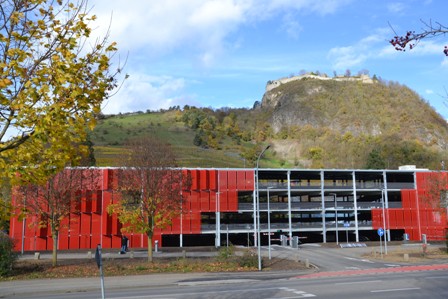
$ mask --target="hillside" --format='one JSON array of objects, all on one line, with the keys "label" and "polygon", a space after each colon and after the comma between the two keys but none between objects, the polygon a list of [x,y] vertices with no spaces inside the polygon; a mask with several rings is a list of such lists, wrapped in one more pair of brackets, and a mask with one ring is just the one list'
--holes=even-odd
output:
[{"label": "hillside", "polygon": [[166,111],[109,116],[101,120],[91,136],[95,149],[96,157],[100,165],[116,165],[122,152],[122,146],[128,138],[137,138],[145,134],[154,134],[171,144],[178,157],[180,166],[197,167],[252,167],[263,145],[268,143],[272,145],[261,165],[267,167],[334,168],[395,168],[400,165],[409,164],[435,169],[439,168],[441,160],[446,160],[445,148],[448,137],[448,127],[446,121],[411,89],[397,83],[356,77],[331,79],[314,76],[303,76],[268,82],[266,91],[261,102],[255,104],[253,109],[237,109],[225,108],[214,110],[208,108],[178,107]]}]

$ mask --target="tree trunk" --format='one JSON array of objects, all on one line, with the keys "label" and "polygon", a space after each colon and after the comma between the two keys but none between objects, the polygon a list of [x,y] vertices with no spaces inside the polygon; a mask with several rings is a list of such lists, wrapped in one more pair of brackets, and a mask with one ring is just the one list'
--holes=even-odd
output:
[{"label": "tree trunk", "polygon": [[57,252],[58,236],[58,232],[53,229],[52,230],[53,244],[52,261],[52,266],[55,267],[57,266]]},{"label": "tree trunk", "polygon": [[152,245],[152,235],[148,234],[148,262],[153,262],[153,258]]}]

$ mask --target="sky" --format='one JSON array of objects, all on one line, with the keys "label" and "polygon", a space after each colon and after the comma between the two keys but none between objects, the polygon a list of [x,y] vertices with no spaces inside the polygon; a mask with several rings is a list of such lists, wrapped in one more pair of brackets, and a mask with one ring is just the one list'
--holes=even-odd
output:
[{"label": "sky", "polygon": [[447,27],[448,0],[408,0],[404,1],[368,0],[140,0],[129,1],[115,0],[96,0],[88,2],[98,19],[92,26],[97,34],[101,35],[109,28],[109,40],[118,42],[118,52],[114,59],[115,66],[126,61],[123,72],[129,75],[116,94],[103,104],[103,113],[108,114],[165,109],[174,106],[252,108],[254,103],[262,99],[267,81],[298,74],[302,71],[318,71],[332,76],[336,73],[342,75],[348,70],[353,74],[366,70],[372,75],[405,85],[415,91],[444,117],[448,119],[448,106],[444,105],[448,94],[448,59],[443,53],[444,46],[448,44],[448,36],[423,40],[412,51],[398,52],[387,42],[396,34],[403,35],[409,30],[421,31],[424,27],[424,22],[439,22]]}]

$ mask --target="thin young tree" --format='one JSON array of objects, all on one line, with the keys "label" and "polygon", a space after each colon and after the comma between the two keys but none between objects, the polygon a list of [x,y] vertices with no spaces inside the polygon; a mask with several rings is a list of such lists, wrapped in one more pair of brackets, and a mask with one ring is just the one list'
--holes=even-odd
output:
[{"label": "thin young tree", "polygon": [[39,217],[37,224],[39,228],[46,227],[50,228],[53,242],[52,255],[52,265],[57,266],[57,248],[59,233],[62,228],[63,221],[68,218],[71,213],[79,213],[82,200],[82,190],[95,190],[99,188],[99,176],[96,169],[91,168],[67,168],[51,176],[45,184],[41,185],[30,184],[16,188],[14,192],[15,206],[26,215],[35,215]]},{"label": "thin young tree", "polygon": [[152,249],[154,230],[158,228],[161,229],[171,224],[173,218],[182,212],[182,190],[188,189],[189,179],[183,170],[177,167],[175,156],[170,146],[155,137],[146,137],[132,141],[127,144],[127,158],[123,160],[125,167],[118,170],[118,190],[121,196],[119,202],[109,206],[108,212],[117,214],[120,222],[124,224],[123,231],[143,233],[147,236],[148,244],[148,263],[153,261]]}]

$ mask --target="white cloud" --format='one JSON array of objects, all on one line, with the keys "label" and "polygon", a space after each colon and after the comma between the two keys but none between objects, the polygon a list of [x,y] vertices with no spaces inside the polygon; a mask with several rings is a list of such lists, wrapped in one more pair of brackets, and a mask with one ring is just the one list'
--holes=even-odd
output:
[{"label": "white cloud", "polygon": [[[263,21],[279,14],[292,14],[298,11],[303,11],[321,14],[333,13],[339,8],[351,2],[353,0],[324,0],[320,1],[308,0],[197,0],[135,1],[131,4],[121,0],[95,0],[93,11],[98,17],[98,25],[104,30],[110,26],[110,40],[117,41],[120,49],[133,52],[144,49],[147,55],[164,55],[179,47],[190,47],[199,57],[207,53],[212,57],[218,57],[223,48],[229,35],[243,25]],[[294,23],[291,18],[285,27],[287,31],[298,26],[298,22]]]},{"label": "white cloud", "polygon": [[395,3],[390,3],[387,5],[387,9],[392,13],[400,13],[404,11],[406,7],[405,4],[404,4],[400,2],[393,2]]},{"label": "white cloud", "polygon": [[448,69],[448,57],[444,57],[441,64],[443,68],[444,67],[447,67]]},{"label": "white cloud", "polygon": [[[349,46],[339,47],[332,48],[326,57],[331,60],[334,68],[338,70],[343,70],[351,67],[358,66],[365,62],[367,59],[382,58],[396,58],[401,52],[395,50],[393,46],[388,43],[388,39],[390,38],[390,28],[382,28],[377,30],[374,34],[368,36]],[[406,49],[406,53],[409,55],[418,56],[443,56],[444,43],[439,43],[435,40],[426,40],[419,41],[412,50]],[[445,59],[441,65],[447,65],[448,63]]]},{"label": "white cloud", "polygon": [[434,91],[430,89],[426,89],[425,92],[427,94],[434,94]]},{"label": "white cloud", "polygon": [[168,76],[163,76],[157,77],[144,74],[133,73],[124,83],[118,93],[106,101],[103,106],[103,113],[108,114],[115,114],[121,112],[131,112],[140,110],[144,111],[148,109],[152,110],[165,109],[178,105],[182,106],[191,100],[181,95],[185,93],[186,80],[182,78],[175,78]]},{"label": "white cloud", "polygon": [[341,47],[337,47],[330,49],[327,58],[332,61],[333,68],[337,70],[343,70],[348,69],[355,66],[359,66],[363,64],[368,58],[378,56],[386,50],[379,50],[377,45],[384,44],[385,40],[385,35],[388,32],[384,29],[378,29],[375,33],[364,38],[359,41],[353,45],[349,46]]}]

